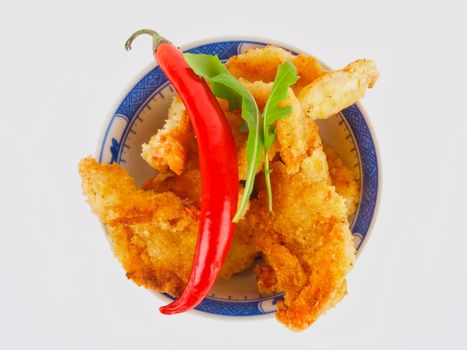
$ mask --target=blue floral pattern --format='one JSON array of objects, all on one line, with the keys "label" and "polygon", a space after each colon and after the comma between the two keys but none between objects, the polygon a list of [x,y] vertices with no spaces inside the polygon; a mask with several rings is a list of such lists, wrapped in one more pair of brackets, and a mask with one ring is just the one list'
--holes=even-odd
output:
[{"label": "blue floral pattern", "polygon": [[111,156],[111,160],[110,162],[111,164],[117,162],[119,152],[120,148],[120,144],[118,142],[115,138],[112,138],[111,143],[112,141],[110,148]]}]

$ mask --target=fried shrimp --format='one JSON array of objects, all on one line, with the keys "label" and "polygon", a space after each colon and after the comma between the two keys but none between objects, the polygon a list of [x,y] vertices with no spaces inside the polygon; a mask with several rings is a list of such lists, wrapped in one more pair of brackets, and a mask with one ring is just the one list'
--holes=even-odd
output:
[{"label": "fried shrimp", "polygon": [[301,104],[306,115],[314,120],[319,119],[325,119],[352,105],[364,96],[367,89],[373,87],[379,76],[375,63],[370,60],[358,60],[346,66],[343,70],[329,72],[321,76],[301,90],[299,97]]}]

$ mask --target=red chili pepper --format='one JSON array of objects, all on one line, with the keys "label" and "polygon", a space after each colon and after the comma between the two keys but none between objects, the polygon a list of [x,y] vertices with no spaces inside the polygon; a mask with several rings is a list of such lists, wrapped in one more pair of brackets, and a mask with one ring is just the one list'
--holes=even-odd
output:
[{"label": "red chili pepper", "polygon": [[127,50],[131,49],[131,44],[134,39],[141,34],[149,34],[153,39],[153,47],[155,59],[182,100],[187,110],[197,138],[202,184],[202,194],[199,232],[192,269],[187,283],[181,295],[172,303],[160,308],[161,312],[165,314],[174,314],[189,310],[197,306],[205,297],[213,285],[224,262],[231,243],[235,227],[232,220],[236,211],[238,195],[238,170],[236,149],[230,127],[221,108],[206,82],[192,71],[186,62],[180,50],[153,30],[144,29],[136,32],[129,38],[125,46]]}]

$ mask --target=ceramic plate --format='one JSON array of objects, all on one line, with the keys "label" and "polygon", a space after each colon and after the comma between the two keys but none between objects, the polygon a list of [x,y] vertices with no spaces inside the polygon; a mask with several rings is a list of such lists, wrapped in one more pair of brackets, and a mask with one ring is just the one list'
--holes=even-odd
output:
[{"label": "ceramic plate", "polygon": [[[97,159],[103,163],[119,163],[134,177],[138,185],[142,185],[146,180],[155,175],[155,171],[144,162],[140,156],[141,145],[146,142],[163,126],[174,92],[161,70],[156,64],[152,64],[129,87],[106,122],[98,144]],[[358,180],[361,184],[361,198],[358,210],[351,220],[351,226],[357,250],[361,252],[369,234],[374,221],[379,198],[380,187],[378,155],[373,133],[367,117],[360,104],[356,103],[329,119],[319,122],[320,134],[324,142],[334,148],[348,167],[354,169]],[[233,277],[230,281],[217,281],[209,296],[195,309],[207,313],[228,316],[249,316],[269,314],[275,312],[275,305],[282,295],[265,296],[258,293],[252,270],[250,269]],[[215,38],[186,45],[180,48],[185,52],[215,54],[223,61],[250,48],[272,44],[282,47],[294,53],[306,53],[288,45],[268,40],[234,37],[236,38]]]}]

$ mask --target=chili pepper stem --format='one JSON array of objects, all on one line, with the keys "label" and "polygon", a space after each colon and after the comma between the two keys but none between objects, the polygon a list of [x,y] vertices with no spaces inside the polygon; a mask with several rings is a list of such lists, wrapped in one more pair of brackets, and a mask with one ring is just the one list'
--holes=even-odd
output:
[{"label": "chili pepper stem", "polygon": [[137,37],[143,34],[146,34],[151,36],[153,41],[153,52],[155,52],[158,46],[162,43],[170,43],[170,42],[155,31],[151,29],[142,29],[133,33],[128,39],[125,44],[125,48],[127,51],[131,50],[131,46],[136,37]]}]

